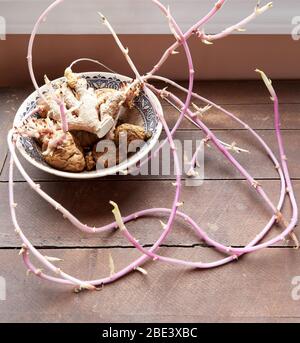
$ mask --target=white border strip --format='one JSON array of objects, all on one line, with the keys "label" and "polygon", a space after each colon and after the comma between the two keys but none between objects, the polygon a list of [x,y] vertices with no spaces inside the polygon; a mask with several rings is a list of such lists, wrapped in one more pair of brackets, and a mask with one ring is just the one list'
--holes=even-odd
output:
[{"label": "white border strip", "polygon": [[[48,19],[41,27],[40,33],[47,34],[107,34],[107,30],[102,26],[97,14],[99,10],[107,16],[118,33],[129,34],[169,34],[169,29],[165,19],[150,0],[67,0],[51,13]],[[53,0],[0,0],[0,16],[6,19],[7,34],[30,34],[35,21],[41,13]],[[258,18],[247,27],[247,34],[291,34],[293,28],[292,21],[293,17],[300,16],[300,0],[273,0],[274,8]],[[169,0],[163,2],[170,5],[173,14],[181,26],[185,31],[189,27],[212,7],[216,0]],[[208,33],[215,33],[236,22],[251,13],[257,1],[253,0],[227,0],[222,12],[215,17],[213,21],[207,28]],[[261,0],[263,4],[270,0]]]}]

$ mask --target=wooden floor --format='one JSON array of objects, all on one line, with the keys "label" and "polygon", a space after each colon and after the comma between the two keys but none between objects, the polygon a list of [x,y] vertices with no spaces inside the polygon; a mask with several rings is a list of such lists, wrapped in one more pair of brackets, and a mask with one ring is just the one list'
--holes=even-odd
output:
[{"label": "wooden floor", "polygon": [[[20,242],[14,233],[10,218],[8,204],[8,166],[6,134],[12,123],[15,111],[31,89],[7,89],[0,90],[0,250],[0,276],[6,279],[7,301],[0,301],[0,322],[9,322],[186,322],[239,321],[282,322],[300,321],[300,300],[293,300],[292,293],[296,276],[300,281],[300,252],[293,249],[293,243],[289,241],[242,258],[237,262],[212,270],[198,271],[152,262],[144,266],[148,272],[147,276],[134,272],[112,285],[104,287],[103,292],[75,294],[69,289],[44,282],[33,276],[26,276],[26,271],[18,254]],[[16,173],[15,197],[19,204],[17,213],[22,228],[32,241],[45,254],[62,258],[61,268],[79,277],[89,279],[104,276],[109,273],[108,256],[112,255],[118,270],[140,255],[117,233],[92,236],[80,233],[30,190],[20,174]],[[214,148],[206,149],[205,170],[205,181],[202,187],[184,187],[182,197],[185,212],[205,228],[211,236],[223,243],[240,247],[244,246],[256,235],[269,219],[270,213],[254,192],[248,188],[244,180],[223,158]],[[40,183],[41,187],[86,223],[99,226],[113,220],[108,200],[118,201],[124,215],[143,208],[170,206],[173,197],[172,176],[142,177],[114,177],[83,182],[75,182],[58,178],[42,173],[24,162],[24,166],[33,178]],[[233,111],[250,125],[277,151],[273,125],[272,105],[261,82],[209,82],[197,83],[195,88],[204,95]],[[237,142],[239,146],[250,150],[250,154],[240,154],[235,156],[263,185],[274,203],[278,200],[279,182],[275,169],[256,142],[243,130],[216,110],[212,110],[204,121],[226,142]],[[300,81],[281,81],[274,83],[281,101],[282,127],[293,182],[298,199],[300,199]],[[201,243],[183,222],[178,219],[173,233],[160,250],[160,254],[198,261],[211,261],[220,257],[215,251]],[[146,246],[150,246],[162,232],[157,217],[129,224],[130,231]],[[201,134],[185,121],[176,135],[177,139],[200,139]],[[164,111],[170,127],[174,124],[177,113],[166,104]],[[281,231],[275,226],[268,238]],[[287,203],[284,210],[287,216],[290,212],[290,207]]]}]

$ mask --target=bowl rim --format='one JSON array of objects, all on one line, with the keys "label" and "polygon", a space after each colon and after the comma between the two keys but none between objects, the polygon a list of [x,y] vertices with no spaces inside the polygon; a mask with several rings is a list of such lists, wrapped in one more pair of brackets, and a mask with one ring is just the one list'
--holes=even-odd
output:
[{"label": "bowl rim", "polygon": [[[145,147],[125,161],[120,164],[113,167],[88,172],[86,171],[78,173],[74,173],[57,170],[49,165],[44,165],[36,161],[35,159],[28,155],[22,144],[21,144],[19,139],[16,144],[18,150],[27,161],[38,169],[50,174],[64,178],[75,179],[91,179],[114,175],[128,169],[139,162],[141,160],[152,150],[158,141],[161,135],[163,127],[161,122],[158,121],[155,133],[149,141],[147,142]],[[79,75],[89,77],[100,76],[117,78],[118,80],[131,82],[134,79],[120,74],[97,71],[93,72],[86,72],[76,73]],[[26,109],[28,103],[38,96],[38,92],[34,91],[25,99],[18,109],[15,116],[13,125],[17,126],[20,122],[19,118],[22,118],[22,115]],[[161,112],[163,114],[162,106],[155,94],[149,89],[149,95]],[[64,76],[53,80],[55,82],[64,79]],[[42,91],[46,89],[45,84],[39,89]]]}]

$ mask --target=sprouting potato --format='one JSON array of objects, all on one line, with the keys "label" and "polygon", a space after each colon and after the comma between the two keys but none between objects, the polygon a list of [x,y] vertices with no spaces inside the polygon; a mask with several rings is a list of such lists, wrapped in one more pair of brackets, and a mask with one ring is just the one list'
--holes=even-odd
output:
[{"label": "sprouting potato", "polygon": [[[45,82],[48,87],[48,91],[45,95],[47,102],[40,100],[38,102],[40,118],[28,120],[23,127],[19,129],[19,133],[34,138],[40,145],[43,157],[48,164],[59,170],[73,172],[91,171],[96,168],[98,156],[95,152],[95,146],[103,139],[108,139],[119,145],[119,135],[126,133],[128,137],[128,146],[132,140],[146,140],[151,137],[143,128],[135,125],[127,124],[119,125],[119,117],[125,111],[132,108],[135,97],[139,95],[140,89],[138,84],[131,88],[129,84],[123,83],[119,90],[106,88],[98,89],[89,88],[86,79],[74,73],[68,67],[65,71],[65,80],[52,83],[45,75]],[[61,109],[57,98],[63,102],[69,131],[64,134],[61,122]],[[119,156],[116,156],[116,165],[120,162]]]}]

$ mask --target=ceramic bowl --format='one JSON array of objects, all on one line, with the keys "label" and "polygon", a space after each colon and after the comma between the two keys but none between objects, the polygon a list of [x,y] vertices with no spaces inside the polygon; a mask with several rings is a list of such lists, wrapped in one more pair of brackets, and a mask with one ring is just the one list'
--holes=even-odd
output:
[{"label": "ceramic bowl", "polygon": [[[152,133],[152,138],[147,141],[139,151],[134,154],[122,163],[113,167],[105,169],[101,169],[93,171],[86,171],[79,173],[64,172],[53,168],[44,161],[39,147],[34,139],[21,137],[17,143],[17,147],[23,157],[33,165],[43,171],[57,176],[74,179],[88,179],[113,175],[123,171],[135,165],[146,156],[151,151],[158,141],[162,131],[162,125],[158,119],[148,97],[142,91],[135,101],[135,108],[132,112],[128,114],[128,122],[141,125],[148,131]],[[87,79],[89,86],[96,89],[103,88],[108,88],[119,89],[120,85],[125,81],[133,81],[129,77],[116,74],[100,72],[88,72],[80,74]],[[25,100],[18,110],[15,118],[14,125],[18,126],[24,117],[36,108],[39,97],[36,91]],[[153,102],[161,109],[160,102],[154,94],[149,92]],[[40,90],[46,91],[45,85]]]}]

